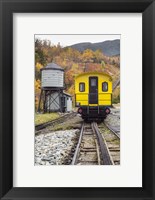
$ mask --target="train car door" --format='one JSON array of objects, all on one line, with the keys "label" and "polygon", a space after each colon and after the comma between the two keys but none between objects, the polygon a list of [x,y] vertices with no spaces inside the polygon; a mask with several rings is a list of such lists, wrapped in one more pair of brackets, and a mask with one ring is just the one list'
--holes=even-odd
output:
[{"label": "train car door", "polygon": [[98,77],[89,77],[89,104],[98,104]]}]

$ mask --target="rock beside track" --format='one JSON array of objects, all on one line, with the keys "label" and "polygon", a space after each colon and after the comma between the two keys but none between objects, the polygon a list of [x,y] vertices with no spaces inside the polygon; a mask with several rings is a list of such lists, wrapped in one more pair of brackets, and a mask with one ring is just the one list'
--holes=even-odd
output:
[{"label": "rock beside track", "polygon": [[120,128],[120,109],[117,109],[111,108],[111,112],[107,117],[105,120],[106,123],[111,126],[115,126]]},{"label": "rock beside track", "polygon": [[76,145],[79,136],[79,132],[78,128],[73,130],[57,131],[48,133],[46,134],[42,134],[35,136],[35,165],[61,165],[70,164],[71,160],[68,158],[71,158],[73,153],[74,153],[75,147],[75,143]]}]

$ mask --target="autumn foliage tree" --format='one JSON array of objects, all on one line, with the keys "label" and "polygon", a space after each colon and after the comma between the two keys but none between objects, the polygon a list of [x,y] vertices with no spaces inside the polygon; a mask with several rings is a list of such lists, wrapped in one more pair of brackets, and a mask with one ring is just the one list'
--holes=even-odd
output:
[{"label": "autumn foliage tree", "polygon": [[35,110],[37,110],[39,102],[39,98],[41,89],[41,82],[38,78],[38,80],[35,79]]}]

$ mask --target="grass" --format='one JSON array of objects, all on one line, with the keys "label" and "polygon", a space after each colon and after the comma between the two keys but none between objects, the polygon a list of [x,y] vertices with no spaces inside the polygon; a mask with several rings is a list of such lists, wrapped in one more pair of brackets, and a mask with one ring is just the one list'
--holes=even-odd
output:
[{"label": "grass", "polygon": [[50,128],[51,131],[55,131],[64,130],[68,130],[73,129],[74,126],[71,125],[66,123],[67,124],[59,124],[54,127]]},{"label": "grass", "polygon": [[47,113],[43,114],[35,114],[35,125],[41,124],[55,119],[59,118],[59,114],[57,113]]},{"label": "grass", "polygon": [[64,122],[65,123],[57,124],[54,126],[49,127],[49,130],[52,131],[67,130],[76,129],[80,129],[81,127],[81,123],[82,119],[78,117],[74,117],[74,118]]}]

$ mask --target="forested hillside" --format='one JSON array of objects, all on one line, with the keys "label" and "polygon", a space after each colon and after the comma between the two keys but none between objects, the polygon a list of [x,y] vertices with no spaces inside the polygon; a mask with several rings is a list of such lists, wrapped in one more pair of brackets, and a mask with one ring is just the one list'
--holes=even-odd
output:
[{"label": "forested hillside", "polygon": [[102,42],[94,43],[86,42],[88,43],[80,43],[72,45],[70,47],[75,49],[81,52],[87,49],[91,49],[91,50],[95,51],[99,49],[100,49],[103,54],[107,56],[113,56],[120,55],[120,40],[118,39],[116,40],[114,40],[110,41],[110,40]]},{"label": "forested hillside", "polygon": [[[47,64],[48,63],[53,62],[61,66],[65,71],[65,80],[66,92],[71,94],[73,97],[73,102],[74,100],[74,77],[79,74],[85,72],[93,71],[96,72],[103,72],[107,73],[113,77],[113,82],[119,78],[120,74],[120,57],[119,55],[115,56],[107,56],[103,53],[101,49],[98,49],[94,51],[90,49],[85,49],[84,51],[80,51],[74,48],[70,47],[63,47],[59,44],[55,45],[51,45],[51,42],[46,40],[41,41],[43,40],[36,39],[35,42],[35,106],[37,109],[39,99],[40,91],[40,82],[41,84],[40,75],[40,70],[41,68],[46,66]],[[119,101],[119,88],[117,88],[117,91],[115,95],[114,93],[113,101]]]}]

